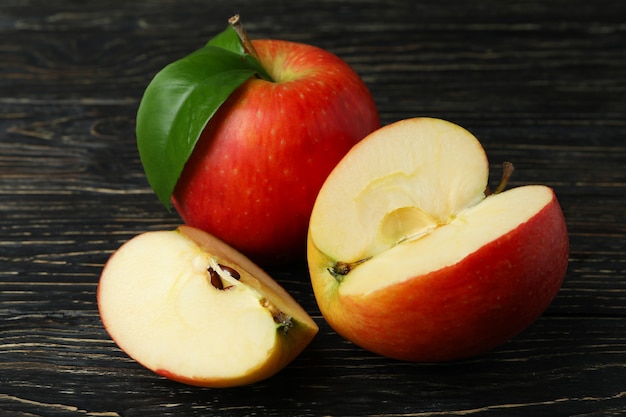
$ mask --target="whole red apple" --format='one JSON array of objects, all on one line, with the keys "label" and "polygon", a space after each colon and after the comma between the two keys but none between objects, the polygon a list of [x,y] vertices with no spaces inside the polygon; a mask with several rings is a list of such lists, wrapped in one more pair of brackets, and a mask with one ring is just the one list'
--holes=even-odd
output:
[{"label": "whole red apple", "polygon": [[467,130],[446,121],[427,118],[414,118],[388,125],[371,134],[353,148],[335,168],[321,189],[312,213],[308,238],[308,261],[315,296],[323,316],[338,333],[362,347],[385,356],[410,361],[447,361],[473,356],[494,348],[522,331],[543,313],[558,292],[567,269],[569,244],[564,216],[552,189],[541,185],[530,185],[488,193],[489,162],[481,145]]},{"label": "whole red apple", "polygon": [[230,96],[206,125],[176,185],[172,199],[174,206],[186,224],[209,232],[225,241],[261,264],[291,261],[305,255],[306,236],[310,214],[317,194],[327,176],[336,164],[355,143],[380,126],[378,113],[371,95],[364,83],[353,69],[337,56],[314,46],[278,40],[253,40],[259,62],[272,77],[272,81],[256,78],[249,79]]}]

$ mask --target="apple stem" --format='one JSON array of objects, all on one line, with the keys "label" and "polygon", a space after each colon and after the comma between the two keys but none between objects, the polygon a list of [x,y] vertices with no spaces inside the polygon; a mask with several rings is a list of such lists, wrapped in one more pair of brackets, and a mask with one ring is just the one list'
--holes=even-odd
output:
[{"label": "apple stem", "polygon": [[228,19],[229,24],[233,27],[240,39],[244,48],[244,50],[256,60],[260,62],[259,56],[248,35],[241,21],[239,13]]},{"label": "apple stem", "polygon": [[512,174],[514,170],[514,165],[510,162],[506,161],[502,163],[503,169],[503,171],[501,181],[497,188],[494,190],[493,194],[497,194],[501,192],[505,189]]}]

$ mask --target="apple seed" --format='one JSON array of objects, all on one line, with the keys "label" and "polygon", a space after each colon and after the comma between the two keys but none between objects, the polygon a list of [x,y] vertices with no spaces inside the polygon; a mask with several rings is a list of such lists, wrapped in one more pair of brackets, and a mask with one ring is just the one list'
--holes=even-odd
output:
[{"label": "apple seed", "polygon": [[[210,281],[213,286],[219,290],[226,290],[232,287],[232,285],[224,287],[223,282],[218,272],[212,267],[208,267],[208,271],[210,276]],[[233,279],[240,280],[240,274],[234,269],[230,267],[220,264],[217,266],[223,271],[229,274]]]}]

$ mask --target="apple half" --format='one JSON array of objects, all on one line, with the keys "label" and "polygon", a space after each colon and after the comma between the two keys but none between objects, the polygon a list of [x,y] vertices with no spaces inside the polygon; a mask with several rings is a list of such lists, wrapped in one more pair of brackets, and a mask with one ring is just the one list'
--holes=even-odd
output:
[{"label": "apple half", "polygon": [[367,350],[396,359],[425,362],[449,361],[473,356],[495,348],[522,331],[543,313],[560,289],[567,269],[569,245],[564,216],[552,188],[540,185],[529,185],[494,193],[488,193],[489,164],[484,149],[472,133],[452,123],[434,118],[413,118],[390,124],[372,133],[353,148],[333,170],[320,191],[311,216],[308,237],[308,264],[316,300],[325,320],[341,335]]},{"label": "apple half", "polygon": [[103,269],[97,292],[98,306],[102,321],[111,338],[132,358],[147,368],[170,379],[187,384],[208,387],[227,387],[253,383],[270,377],[290,363],[309,343],[318,331],[317,325],[293,298],[273,279],[247,258],[214,236],[188,226],[181,226],[176,230],[145,232],[124,243],[110,258]]}]

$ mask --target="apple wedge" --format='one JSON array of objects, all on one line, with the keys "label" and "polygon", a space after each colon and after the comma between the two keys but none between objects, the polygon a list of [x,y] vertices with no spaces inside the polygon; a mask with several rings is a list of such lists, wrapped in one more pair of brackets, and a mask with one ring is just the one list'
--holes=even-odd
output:
[{"label": "apple wedge", "polygon": [[361,347],[382,355],[402,360],[428,362],[446,361],[470,357],[495,348],[523,330],[543,313],[560,289],[567,269],[569,246],[565,220],[553,190],[541,185],[524,186],[488,194],[488,161],[480,142],[468,131],[450,122],[429,118],[413,118],[387,125],[368,136],[351,150],[329,175],[318,196],[310,220],[308,239],[308,263],[316,300],[325,319],[338,333]]},{"label": "apple wedge", "polygon": [[209,387],[226,387],[253,383],[268,378],[286,366],[306,347],[318,331],[317,325],[293,298],[275,281],[251,261],[217,238],[195,228],[182,226],[175,230],[148,232],[138,235],[124,244],[110,257],[103,270],[97,292],[99,312],[106,330],[119,347],[140,364],[162,376],[186,384]]}]

